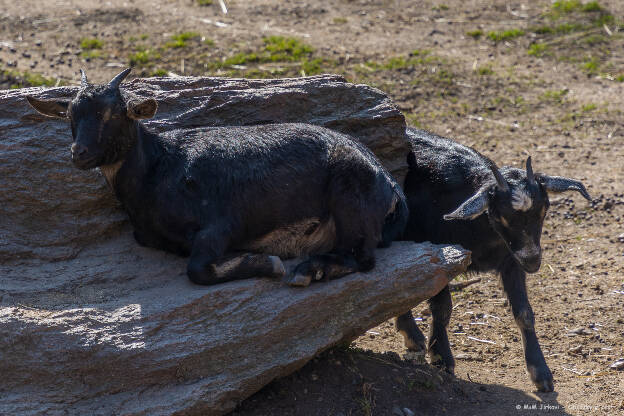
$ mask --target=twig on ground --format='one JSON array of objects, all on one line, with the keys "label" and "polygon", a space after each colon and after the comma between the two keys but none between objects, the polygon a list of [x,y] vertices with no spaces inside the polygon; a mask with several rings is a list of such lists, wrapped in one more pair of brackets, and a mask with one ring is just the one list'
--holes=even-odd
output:
[{"label": "twig on ground", "polygon": [[582,373],[576,370],[572,369],[562,366],[561,367],[562,369],[567,371],[571,372],[580,376],[583,375]]},{"label": "twig on ground", "polygon": [[471,336],[466,337],[471,340],[472,340],[483,343],[491,344],[496,345],[496,342],[488,340],[479,339]]}]

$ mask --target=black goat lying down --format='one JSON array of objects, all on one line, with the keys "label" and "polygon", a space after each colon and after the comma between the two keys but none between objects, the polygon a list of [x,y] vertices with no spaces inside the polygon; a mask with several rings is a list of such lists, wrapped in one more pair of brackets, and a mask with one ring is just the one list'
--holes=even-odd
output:
[{"label": "black goat lying down", "polygon": [[311,256],[297,266],[288,283],[305,286],[312,280],[335,278],[356,271],[367,271],[374,267],[374,249],[379,245],[387,245],[402,233],[408,215],[404,196],[399,186],[370,151],[347,136],[322,127],[304,124],[281,124],[243,127],[219,127],[171,131],[161,134],[150,131],[137,120],[153,117],[157,109],[156,100],[141,100],[120,92],[120,82],[130,73],[128,68],[105,85],[90,85],[83,71],[81,89],[72,101],[27,99],[35,109],[45,115],[69,119],[74,143],[71,148],[73,162],[80,170],[99,167],[129,215],[138,243],[191,257],[188,264],[188,277],[197,284],[210,284],[254,276],[283,276],[285,272],[280,257]]},{"label": "black goat lying down", "polygon": [[[440,243],[456,243],[472,251],[472,263],[468,270],[474,272],[495,271],[501,275],[503,288],[509,300],[514,318],[521,332],[527,368],[532,380],[540,391],[553,391],[552,375],[546,363],[534,330],[534,315],[528,300],[525,283],[526,273],[538,272],[541,261],[540,239],[543,223],[549,205],[548,192],[578,191],[589,201],[590,197],[582,183],[576,180],[533,173],[529,156],[525,170],[508,167],[498,168],[492,161],[475,150],[448,139],[420,130],[407,128],[412,150],[408,157],[409,168],[404,187],[410,213],[404,239]],[[432,318],[427,348],[431,362],[454,372],[454,362],[446,332],[452,309],[451,295],[448,286],[429,301]],[[396,326],[405,338],[406,347],[413,350],[425,350],[425,340],[410,312],[397,318]]]}]

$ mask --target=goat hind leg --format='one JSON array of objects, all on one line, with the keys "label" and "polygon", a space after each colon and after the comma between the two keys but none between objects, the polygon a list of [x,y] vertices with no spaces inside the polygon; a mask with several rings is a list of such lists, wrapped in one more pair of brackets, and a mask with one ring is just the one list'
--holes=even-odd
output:
[{"label": "goat hind leg", "polygon": [[292,286],[308,286],[314,280],[328,280],[338,278],[343,276],[360,270],[358,263],[355,256],[348,254],[326,253],[328,254],[312,255],[308,260],[298,264],[292,275],[289,279],[287,283]]},{"label": "goat hind leg", "polygon": [[238,253],[225,256],[228,243],[227,235],[229,234],[226,228],[216,226],[200,230],[195,237],[191,254],[187,268],[187,273],[191,281],[197,284],[208,285],[234,280],[255,277],[282,277],[285,273],[284,267],[279,257],[262,254]]},{"label": "goat hind leg", "polygon": [[395,318],[395,326],[398,332],[403,336],[405,345],[408,350],[416,352],[424,352],[426,349],[426,341],[425,337],[418,327],[410,310],[408,312]]},{"label": "goat hind leg", "polygon": [[447,329],[450,319],[452,311],[452,300],[449,287],[448,285],[428,301],[432,315],[432,322],[430,329],[428,343],[428,355],[432,364],[438,367],[445,368],[447,372],[454,374],[455,363],[448,338]]}]

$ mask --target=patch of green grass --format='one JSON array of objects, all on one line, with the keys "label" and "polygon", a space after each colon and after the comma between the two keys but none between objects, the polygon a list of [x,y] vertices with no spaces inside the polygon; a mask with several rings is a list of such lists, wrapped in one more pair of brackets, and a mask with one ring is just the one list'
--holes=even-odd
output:
[{"label": "patch of green grass", "polygon": [[624,74],[621,74],[614,78],[618,82],[624,82]]},{"label": "patch of green grass", "polygon": [[599,12],[603,10],[602,8],[597,1],[591,1],[582,5],[581,10],[585,12]]},{"label": "patch of green grass", "polygon": [[605,13],[592,20],[592,23],[596,26],[600,27],[604,25],[611,25],[615,23],[615,18],[612,14]]},{"label": "patch of green grass", "polygon": [[488,33],[488,37],[495,42],[499,42],[516,38],[524,35],[526,33],[522,30],[518,29],[511,29],[504,31],[492,31]]},{"label": "patch of green grass", "polygon": [[539,34],[551,34],[555,32],[554,28],[549,26],[543,25],[545,26],[533,27],[529,29],[529,30],[534,33]]},{"label": "patch of green grass", "polygon": [[86,50],[81,52],[80,55],[82,58],[90,60],[100,58],[104,55],[103,54],[101,50],[96,49],[94,50]]},{"label": "patch of green grass", "polygon": [[227,58],[222,62],[224,66],[240,65],[244,65],[248,63],[259,62],[260,60],[257,54],[253,53],[242,53],[242,52]]},{"label": "patch of green grass", "polygon": [[252,78],[271,77],[283,75],[292,70],[297,68],[297,66],[284,68],[278,67],[269,69],[249,68],[236,68],[236,66],[264,63],[297,62],[301,64],[298,71],[299,73],[303,72],[307,75],[316,74],[323,72],[322,66],[329,61],[321,58],[312,58],[313,48],[297,39],[279,36],[272,36],[263,38],[264,45],[262,49],[256,51],[246,52],[240,52],[221,61],[208,63],[208,68],[213,69],[223,69],[232,68],[230,76],[243,76]]},{"label": "patch of green grass", "polygon": [[200,6],[209,6],[213,4],[213,0],[197,0],[197,4]]},{"label": "patch of green grass", "polygon": [[599,16],[592,20],[595,26],[601,26],[604,24],[611,24],[615,22],[614,16],[610,14],[596,1],[591,1],[584,4],[579,0],[563,0],[561,1],[556,1],[552,4],[550,13],[546,13],[546,16],[553,20],[557,20],[563,16],[577,12],[595,14],[599,14]]},{"label": "patch of green grass", "polygon": [[32,73],[27,71],[23,72],[7,70],[0,70],[0,76],[7,78],[12,82],[9,89],[17,89],[27,87],[52,87],[58,84],[62,85],[66,84],[54,78],[49,78],[37,73]]},{"label": "patch of green grass", "polygon": [[200,37],[199,33],[190,31],[192,32],[184,32],[176,34],[171,37],[171,41],[166,43],[164,47],[171,48],[183,48],[187,46],[187,41],[196,38]]},{"label": "patch of green grass", "polygon": [[80,43],[80,46],[82,50],[80,54],[81,57],[87,59],[94,59],[99,58],[103,55],[101,50],[104,45],[103,41],[96,38],[83,38]]},{"label": "patch of green grass", "polygon": [[280,36],[272,36],[264,38],[265,49],[269,54],[270,61],[276,62],[293,61],[299,61],[305,57],[309,56],[313,52],[313,48],[305,44],[298,39]]},{"label": "patch of green grass", "polygon": [[553,27],[545,25],[532,28],[529,30],[537,34],[566,34],[586,29],[588,28],[587,26],[579,23],[563,23]]},{"label": "patch of green grass", "polygon": [[320,58],[309,60],[304,58],[301,65],[301,70],[307,75],[314,75],[322,73],[322,64],[325,62]]},{"label": "patch of green grass", "polygon": [[540,57],[545,55],[548,48],[546,44],[538,43],[534,43],[529,46],[528,50],[528,54],[533,56]]},{"label": "patch of green grass", "polygon": [[100,40],[96,38],[82,38],[80,44],[80,48],[84,50],[88,50],[101,49],[104,45],[103,41]]},{"label": "patch of green grass", "polygon": [[478,69],[476,71],[479,75],[484,76],[489,76],[494,74],[494,72],[491,67],[492,66],[486,65],[476,68]]},{"label": "patch of green grass", "polygon": [[479,39],[482,35],[483,37],[483,31],[479,29],[475,29],[477,30],[474,30],[466,32],[467,35],[474,38],[475,39]]},{"label": "patch of green grass", "polygon": [[46,86],[50,87],[56,85],[58,79],[52,78],[48,78],[36,73],[24,72],[23,75],[24,78],[27,83],[32,86]]},{"label": "patch of green grass", "polygon": [[161,55],[154,50],[149,48],[139,48],[136,53],[129,55],[129,62],[130,66],[144,65],[153,60],[161,59]]},{"label": "patch of green grass", "polygon": [[203,44],[207,45],[208,46],[212,47],[216,44],[215,43],[212,39],[206,38],[203,39]]},{"label": "patch of green grass", "polygon": [[449,6],[444,4],[439,4],[441,5],[436,5],[432,7],[432,10],[435,11],[444,11],[449,10]]},{"label": "patch of green grass", "polygon": [[563,13],[570,13],[579,10],[582,6],[580,0],[557,0],[552,4],[551,8],[555,11]]},{"label": "patch of green grass", "polygon": [[168,76],[168,71],[164,69],[156,69],[152,71],[149,76],[154,77],[163,77]]},{"label": "patch of green grass", "polygon": [[578,23],[564,23],[557,25],[555,28],[555,33],[560,34],[565,34],[574,32],[586,29],[586,26],[582,24]]},{"label": "patch of green grass", "polygon": [[447,70],[443,69],[439,69],[433,74],[432,81],[436,84],[440,86],[444,87],[452,85],[455,75],[451,72]]},{"label": "patch of green grass", "polygon": [[411,65],[408,58],[402,57],[391,57],[383,66],[383,68],[391,70],[402,69],[406,68],[411,66]]},{"label": "patch of green grass", "polygon": [[545,101],[553,102],[557,103],[561,103],[566,95],[568,94],[569,90],[567,89],[563,89],[561,90],[550,90],[546,91],[541,95],[541,99]]},{"label": "patch of green grass", "polygon": [[593,57],[582,64],[582,68],[589,74],[596,74],[598,71],[600,64],[597,58]]},{"label": "patch of green grass", "polygon": [[346,24],[348,22],[347,18],[341,17],[337,17],[333,19],[333,23],[336,24]]},{"label": "patch of green grass", "polygon": [[597,105],[592,103],[585,105],[582,107],[582,111],[585,112],[590,112],[596,109],[597,107]]},{"label": "patch of green grass", "polygon": [[594,34],[583,38],[582,41],[583,42],[591,46],[598,44],[604,43],[608,43],[608,38],[602,35],[598,34]]},{"label": "patch of green grass", "polygon": [[417,49],[410,52],[410,56],[426,56],[430,55],[431,51],[427,49]]},{"label": "patch of green grass", "polygon": [[408,57],[401,56],[393,57],[388,60],[382,65],[370,61],[366,63],[368,67],[375,70],[380,69],[396,70],[414,67],[414,66],[436,62],[436,57],[430,55],[430,50],[415,50],[410,53]]}]

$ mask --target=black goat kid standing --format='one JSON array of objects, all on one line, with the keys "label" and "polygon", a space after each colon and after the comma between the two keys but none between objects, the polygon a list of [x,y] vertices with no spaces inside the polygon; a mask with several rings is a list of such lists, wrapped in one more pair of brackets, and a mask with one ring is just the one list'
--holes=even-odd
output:
[{"label": "black goat kid standing", "polygon": [[120,91],[119,85],[131,70],[126,69],[106,85],[90,85],[83,71],[81,89],[72,101],[27,99],[34,108],[45,115],[69,119],[74,140],[71,149],[73,163],[82,170],[99,167],[126,210],[135,229],[135,238],[140,244],[190,256],[187,274],[194,283],[213,284],[230,280],[255,276],[284,276],[284,267],[280,258],[311,255],[307,260],[299,264],[288,283],[305,287],[312,280],[335,278],[356,271],[367,271],[374,267],[374,249],[379,245],[387,245],[401,233],[407,220],[406,202],[401,189],[370,151],[347,136],[318,126],[303,124],[280,124],[243,127],[180,129],[160,134],[150,131],[137,120],[154,117],[158,106],[154,99],[142,100]]},{"label": "black goat kid standing", "polygon": [[[448,139],[419,130],[408,128],[408,134],[412,147],[408,160],[409,170],[404,187],[410,214],[404,238],[409,240],[459,244],[472,251],[472,263],[468,270],[475,272],[495,271],[500,274],[504,291],[508,297],[513,315],[521,332],[527,368],[532,380],[540,391],[553,391],[553,378],[542,353],[534,328],[534,315],[528,300],[525,281],[527,273],[537,272],[541,263],[540,239],[544,219],[549,206],[548,192],[578,191],[589,201],[590,197],[582,183],[576,180],[533,173],[529,156],[525,170],[505,166],[499,170],[493,162],[475,150]],[[446,331],[451,316],[452,302],[448,286],[429,301],[432,317],[427,349],[431,362],[452,372],[455,366]],[[396,325],[404,337],[407,348],[414,350],[425,350],[425,340],[410,312],[397,318]]]}]

